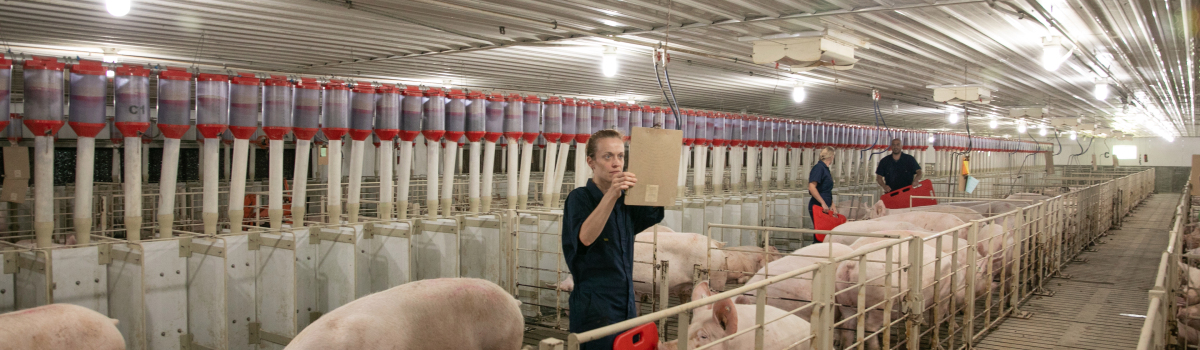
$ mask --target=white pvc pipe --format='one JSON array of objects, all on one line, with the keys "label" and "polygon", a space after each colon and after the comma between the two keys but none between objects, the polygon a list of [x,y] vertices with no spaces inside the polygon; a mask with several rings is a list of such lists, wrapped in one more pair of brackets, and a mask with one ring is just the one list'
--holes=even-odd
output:
[{"label": "white pvc pipe", "polygon": [[776,189],[782,189],[786,188],[786,170],[787,168],[785,156],[787,152],[786,148],[777,147],[775,151],[776,173],[776,180],[775,178]]},{"label": "white pvc pipe", "polygon": [[677,181],[677,197],[684,197],[686,192],[686,179],[687,169],[689,165],[688,159],[689,159],[691,151],[691,146],[684,145],[682,149],[679,169]]},{"label": "white pvc pipe", "polygon": [[742,186],[742,168],[744,146],[733,146],[731,150],[730,158],[731,162],[730,174],[731,180],[731,189],[733,193],[740,193]]},{"label": "white pvc pipe", "polygon": [[469,213],[479,213],[480,205],[480,155],[481,157],[480,143],[477,141],[469,143],[469,149],[468,180]]},{"label": "white pvc pipe", "polygon": [[413,150],[413,142],[401,140],[400,155],[400,159],[398,172],[399,184],[396,189],[397,213],[397,218],[401,220],[407,219],[412,166]]},{"label": "white pvc pipe", "polygon": [[800,183],[799,178],[799,159],[801,151],[799,148],[793,148],[789,150],[789,187],[792,189],[797,189]]},{"label": "white pvc pipe", "polygon": [[160,238],[168,238],[173,236],[173,229],[175,197],[179,158],[180,139],[164,138],[163,157],[160,182],[160,201],[157,216],[159,226]]},{"label": "white pvc pipe", "polygon": [[491,206],[495,161],[495,155],[496,143],[491,141],[485,141],[484,145],[482,177],[481,184],[481,199],[482,212],[490,212]]},{"label": "white pvc pipe", "polygon": [[358,222],[358,216],[360,208],[361,196],[362,173],[365,142],[364,140],[352,140],[351,145],[351,149],[349,173],[349,182],[347,208],[347,212],[348,222],[353,223]]},{"label": "white pvc pipe", "polygon": [[292,211],[292,228],[304,227],[303,222],[306,212],[306,199],[307,176],[309,164],[310,140],[297,140],[295,154],[295,167],[292,194],[291,213]]},{"label": "white pvc pipe", "polygon": [[444,162],[441,198],[442,214],[448,217],[452,214],[453,189],[455,169],[457,162],[456,157],[459,152],[457,140],[447,141],[445,146],[445,158]]},{"label": "white pvc pipe", "polygon": [[268,181],[269,185],[268,214],[271,229],[278,230],[282,228],[283,216],[283,182],[285,181],[283,175],[283,160],[284,156],[283,147],[283,140],[269,140],[269,176]]},{"label": "white pvc pipe", "polygon": [[242,221],[244,218],[245,196],[248,161],[248,152],[249,140],[245,139],[235,139],[233,143],[233,152],[232,169],[230,181],[230,192],[227,210],[232,234],[242,232]]},{"label": "white pvc pipe", "polygon": [[435,140],[431,141],[427,140],[426,144],[427,156],[427,184],[426,199],[429,219],[438,219],[438,214],[439,204],[438,198],[439,180],[438,173],[440,164],[438,160],[439,156],[439,141]]},{"label": "white pvc pipe", "polygon": [[523,210],[527,208],[529,193],[529,187],[531,168],[533,161],[532,155],[533,151],[533,142],[525,142],[522,146],[522,152],[519,176],[520,176],[520,180],[518,190],[519,192],[517,198],[518,208]]},{"label": "white pvc pipe", "polygon": [[775,149],[774,147],[763,147],[762,152],[763,152],[761,157],[762,161],[761,183],[760,185],[763,192],[768,191],[772,183],[771,183],[773,175],[772,168],[773,157]]},{"label": "white pvc pipe", "polygon": [[705,176],[706,160],[704,154],[707,146],[699,145],[693,149],[693,166],[694,170],[693,175],[693,187],[695,196],[703,196],[705,192]]},{"label": "white pvc pipe", "polygon": [[52,136],[35,136],[34,177],[34,222],[36,238],[36,244],[38,248],[49,248],[52,244],[52,234],[54,229],[53,212],[53,187],[54,149]]},{"label": "white pvc pipe", "polygon": [[552,207],[553,198],[551,197],[554,191],[552,189],[554,182],[553,180],[557,171],[557,156],[558,142],[547,142],[545,153],[543,171],[543,181],[542,198],[543,206],[548,207]]},{"label": "white pvc pipe", "polygon": [[221,142],[219,138],[211,138],[204,140],[203,149],[205,163],[203,169],[203,200],[202,217],[204,225],[204,233],[207,235],[215,235],[219,217],[219,207],[218,202],[219,194],[218,190],[219,174],[220,170],[218,165],[219,149]]},{"label": "white pvc pipe", "polygon": [[393,209],[394,199],[393,193],[394,181],[393,173],[395,162],[393,140],[382,140],[378,149],[377,165],[376,170],[380,179],[380,201],[377,216],[379,220],[390,220]]},{"label": "white pvc pipe", "polygon": [[507,199],[509,209],[517,209],[518,199],[517,201],[518,191],[518,174],[517,170],[519,166],[519,154],[518,138],[508,138],[506,165],[508,173],[507,178]]},{"label": "white pvc pipe", "polygon": [[550,193],[551,202],[548,205],[553,208],[558,206],[559,202],[559,196],[562,186],[563,179],[565,178],[566,160],[570,146],[569,142],[561,144],[559,148],[555,166],[555,175],[552,179],[553,183],[550,188],[552,193]]},{"label": "white pvc pipe", "polygon": [[125,223],[127,231],[127,239],[133,242],[140,242],[140,233],[142,225],[142,168],[141,156],[142,150],[140,137],[126,137],[123,142],[126,150],[125,159],[125,179],[124,184],[125,198],[124,202],[125,216]]},{"label": "white pvc pipe", "polygon": [[328,142],[328,153],[327,202],[327,223],[340,224],[340,219],[342,212],[342,189],[341,185],[342,173],[342,142],[340,138],[338,139],[330,139]]},{"label": "white pvc pipe", "polygon": [[76,232],[76,244],[88,244],[90,240],[90,233],[93,226],[92,219],[93,189],[95,153],[95,137],[78,137],[77,142],[76,177],[74,216],[74,225]]},{"label": "white pvc pipe", "polygon": [[757,188],[755,181],[757,177],[758,156],[759,152],[757,147],[749,147],[746,163],[747,168],[746,177],[746,183],[747,193],[753,193]]},{"label": "white pvc pipe", "polygon": [[575,164],[574,187],[585,187],[587,178],[586,176],[588,167],[586,160],[586,145],[578,142],[575,146]]},{"label": "white pvc pipe", "polygon": [[713,158],[713,194],[720,194],[723,190],[723,182],[726,154],[726,150],[725,146],[716,146]]},{"label": "white pvc pipe", "polygon": [[805,148],[802,152],[801,166],[800,173],[802,174],[801,177],[805,180],[801,181],[800,188],[802,189],[806,189],[808,185],[808,172],[811,171],[811,166],[815,165],[814,160],[815,160],[814,155],[820,154],[813,148]]}]

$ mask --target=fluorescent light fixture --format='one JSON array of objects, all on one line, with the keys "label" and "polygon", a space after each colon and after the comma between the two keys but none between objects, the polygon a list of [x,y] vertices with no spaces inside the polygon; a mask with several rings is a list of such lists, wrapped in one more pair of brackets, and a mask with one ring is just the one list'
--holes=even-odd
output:
[{"label": "fluorescent light fixture", "polygon": [[1044,69],[1051,71],[1058,69],[1065,60],[1071,56],[1071,51],[1064,52],[1064,48],[1061,43],[1061,39],[1057,36],[1048,36],[1043,38],[1043,51],[1041,60]]},{"label": "fluorescent light fixture", "polygon": [[112,78],[115,76],[115,72],[112,70],[107,70],[106,73],[107,78]]},{"label": "fluorescent light fixture", "polygon": [[612,46],[605,46],[601,64],[602,72],[606,78],[615,76],[618,70],[618,63],[616,53],[616,47]]},{"label": "fluorescent light fixture", "polygon": [[935,135],[934,137],[931,133],[929,137],[928,135],[928,143],[934,143],[936,140]]},{"label": "fluorescent light fixture", "polygon": [[1093,92],[1096,99],[1101,101],[1106,100],[1109,94],[1109,85],[1106,78],[1098,78],[1095,82],[1095,86]]},{"label": "fluorescent light fixture", "polygon": [[1047,129],[1045,125],[1041,125],[1039,132],[1039,135],[1042,136],[1046,136],[1047,134]]},{"label": "fluorescent light fixture", "polygon": [[792,98],[795,103],[800,103],[804,101],[806,97],[806,91],[803,83],[798,83],[794,88],[792,92]]},{"label": "fluorescent light fixture", "polygon": [[1073,130],[1069,132],[1069,139],[1071,140],[1075,140],[1077,139],[1077,135],[1076,131]]},{"label": "fluorescent light fixture", "polygon": [[119,60],[119,56],[115,55],[105,54],[102,57],[102,61],[106,63],[117,63]]},{"label": "fluorescent light fixture", "polygon": [[1017,129],[1018,133],[1024,133],[1027,131],[1026,120],[1022,119],[1018,121]]},{"label": "fluorescent light fixture", "polygon": [[994,118],[989,121],[989,126],[991,129],[995,129],[998,128],[998,120]]},{"label": "fluorescent light fixture", "polygon": [[129,13],[131,6],[131,0],[106,0],[106,8],[108,12],[112,15],[116,17],[120,17],[125,15]]},{"label": "fluorescent light fixture", "polygon": [[947,121],[951,124],[956,124],[959,120],[959,116],[958,111],[952,108],[948,111],[947,116]]}]

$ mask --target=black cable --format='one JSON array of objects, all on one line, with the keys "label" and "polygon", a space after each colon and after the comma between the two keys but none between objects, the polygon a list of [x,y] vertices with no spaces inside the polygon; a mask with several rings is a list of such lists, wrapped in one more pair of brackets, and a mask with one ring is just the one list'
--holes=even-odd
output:
[{"label": "black cable", "polygon": [[1053,155],[1057,156],[1062,152],[1063,148],[1061,144],[1061,140],[1059,139],[1059,135],[1056,129],[1055,128],[1054,133],[1054,134],[1056,141],[1058,145],[1058,151]]},{"label": "black cable", "polygon": [[[681,125],[680,122],[678,112],[675,108],[672,107],[673,105],[670,99],[667,94],[666,90],[663,86],[662,79],[661,75],[658,69],[658,58],[654,56],[656,56],[659,51],[655,50],[651,55],[652,59],[655,73],[660,90],[668,107],[672,109],[672,113],[676,121],[677,126]],[[680,130],[682,130],[682,126],[680,126]]]}]

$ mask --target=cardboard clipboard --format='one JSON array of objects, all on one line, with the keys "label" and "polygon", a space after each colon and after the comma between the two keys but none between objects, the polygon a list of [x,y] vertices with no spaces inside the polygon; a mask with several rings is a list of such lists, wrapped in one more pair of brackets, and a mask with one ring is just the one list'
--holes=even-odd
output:
[{"label": "cardboard clipboard", "polygon": [[632,172],[639,182],[625,193],[625,205],[658,206],[664,207],[674,205],[676,198],[678,175],[682,145],[682,131],[676,130],[634,127],[631,132],[631,139],[627,156],[628,162],[627,172]]}]

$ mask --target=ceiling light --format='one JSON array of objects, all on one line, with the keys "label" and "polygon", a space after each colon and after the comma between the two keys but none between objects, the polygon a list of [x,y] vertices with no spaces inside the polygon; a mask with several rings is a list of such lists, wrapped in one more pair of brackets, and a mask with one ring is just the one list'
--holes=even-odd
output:
[{"label": "ceiling light", "polygon": [[1006,134],[1002,136],[1005,138],[1010,138],[1011,136],[1010,134]]},{"label": "ceiling light", "polygon": [[1097,78],[1095,82],[1094,93],[1094,97],[1098,100],[1106,100],[1109,94],[1109,86],[1106,78]]},{"label": "ceiling light", "polygon": [[1064,49],[1058,36],[1048,36],[1043,38],[1043,45],[1042,62],[1043,68],[1049,71],[1055,71],[1069,56],[1071,52],[1067,52],[1064,56]]},{"label": "ceiling light", "polygon": [[804,87],[803,83],[797,83],[792,92],[792,98],[795,103],[799,103],[803,102],[806,97],[806,91]]},{"label": "ceiling light", "polygon": [[1024,133],[1028,130],[1027,129],[1026,123],[1024,119],[1022,119],[1018,121],[1018,123],[1017,127],[1018,133]]},{"label": "ceiling light", "polygon": [[989,126],[991,129],[995,129],[998,128],[998,120],[994,118],[989,121]]},{"label": "ceiling light", "polygon": [[105,54],[102,57],[102,62],[109,63],[117,63],[119,60],[119,56],[115,55]]},{"label": "ceiling light", "polygon": [[131,0],[106,0],[106,8],[109,13],[114,16],[119,17],[126,15],[130,11],[131,5]]},{"label": "ceiling light", "polygon": [[934,143],[936,140],[935,136],[932,135],[934,134],[930,134],[930,136],[928,136],[928,143]]},{"label": "ceiling light", "polygon": [[1039,132],[1039,135],[1042,136],[1046,136],[1047,134],[1047,130],[1045,125],[1041,125]]},{"label": "ceiling light", "polygon": [[898,100],[893,100],[892,108],[892,112],[893,114],[897,113],[899,109],[899,105]]},{"label": "ceiling light", "polygon": [[616,75],[618,68],[618,63],[616,53],[616,47],[612,46],[604,46],[604,52],[602,58],[602,73],[607,77],[612,77]]},{"label": "ceiling light", "polygon": [[947,121],[951,124],[956,124],[959,120],[959,116],[958,111],[954,109],[950,109],[947,114]]},{"label": "ceiling light", "polygon": [[1073,130],[1069,132],[1069,139],[1072,140],[1076,140],[1077,136],[1077,133]]},{"label": "ceiling light", "polygon": [[107,70],[106,75],[108,78],[112,78],[115,76],[115,72],[112,70]]}]

